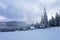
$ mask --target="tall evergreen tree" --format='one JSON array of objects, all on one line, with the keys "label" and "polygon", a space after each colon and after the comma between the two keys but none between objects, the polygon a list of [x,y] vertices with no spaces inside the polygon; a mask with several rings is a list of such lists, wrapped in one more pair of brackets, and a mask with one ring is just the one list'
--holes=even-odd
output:
[{"label": "tall evergreen tree", "polygon": [[55,26],[59,26],[59,17],[58,13],[56,13],[55,20]]},{"label": "tall evergreen tree", "polygon": [[60,10],[59,12],[59,27],[60,25]]},{"label": "tall evergreen tree", "polygon": [[41,22],[40,27],[44,28],[47,27],[48,27],[48,20],[46,10],[45,6],[44,9],[43,15],[41,19]]}]

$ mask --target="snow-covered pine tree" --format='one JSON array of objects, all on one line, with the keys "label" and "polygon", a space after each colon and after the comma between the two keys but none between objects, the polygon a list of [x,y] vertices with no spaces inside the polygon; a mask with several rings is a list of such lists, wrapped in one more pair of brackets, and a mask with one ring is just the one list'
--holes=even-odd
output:
[{"label": "snow-covered pine tree", "polygon": [[48,27],[48,20],[46,10],[45,6],[44,9],[43,15],[41,19],[40,28],[44,28]]}]

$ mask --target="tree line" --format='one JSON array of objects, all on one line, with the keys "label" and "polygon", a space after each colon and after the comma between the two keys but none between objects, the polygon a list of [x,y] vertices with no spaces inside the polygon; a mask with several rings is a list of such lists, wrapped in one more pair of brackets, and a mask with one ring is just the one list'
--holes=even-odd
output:
[{"label": "tree line", "polygon": [[43,28],[54,27],[59,27],[60,25],[60,14],[58,13],[57,12],[54,18],[52,15],[51,19],[48,20],[47,13],[46,12],[46,8],[44,6],[44,11],[42,17],[41,18],[41,22],[40,23],[32,24],[35,28]]}]

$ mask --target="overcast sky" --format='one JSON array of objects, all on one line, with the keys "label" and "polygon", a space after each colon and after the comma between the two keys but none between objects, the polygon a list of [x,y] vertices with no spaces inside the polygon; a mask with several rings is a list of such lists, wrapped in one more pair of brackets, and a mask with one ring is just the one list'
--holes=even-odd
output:
[{"label": "overcast sky", "polygon": [[4,21],[13,20],[17,20],[30,23],[35,22],[40,22],[41,16],[42,15],[44,6],[46,7],[48,18],[49,19],[52,17],[50,16],[54,16],[56,12],[59,12],[60,8],[59,9],[60,5],[60,0],[0,0],[0,21]]}]

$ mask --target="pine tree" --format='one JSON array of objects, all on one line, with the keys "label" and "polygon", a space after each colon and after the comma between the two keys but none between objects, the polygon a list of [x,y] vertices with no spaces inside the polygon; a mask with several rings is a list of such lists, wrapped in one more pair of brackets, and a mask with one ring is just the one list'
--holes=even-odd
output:
[{"label": "pine tree", "polygon": [[55,26],[59,26],[59,17],[58,13],[56,13],[55,20]]},{"label": "pine tree", "polygon": [[59,27],[60,25],[60,10],[59,12]]},{"label": "pine tree", "polygon": [[40,26],[41,28],[45,28],[48,27],[48,20],[46,10],[45,6],[44,9],[43,15],[41,19],[41,23]]},{"label": "pine tree", "polygon": [[36,23],[35,26],[35,28],[39,29],[40,27],[39,23]]},{"label": "pine tree", "polygon": [[53,16],[52,15],[52,19],[49,20],[49,25],[50,27],[54,27],[55,25],[55,20]]}]

